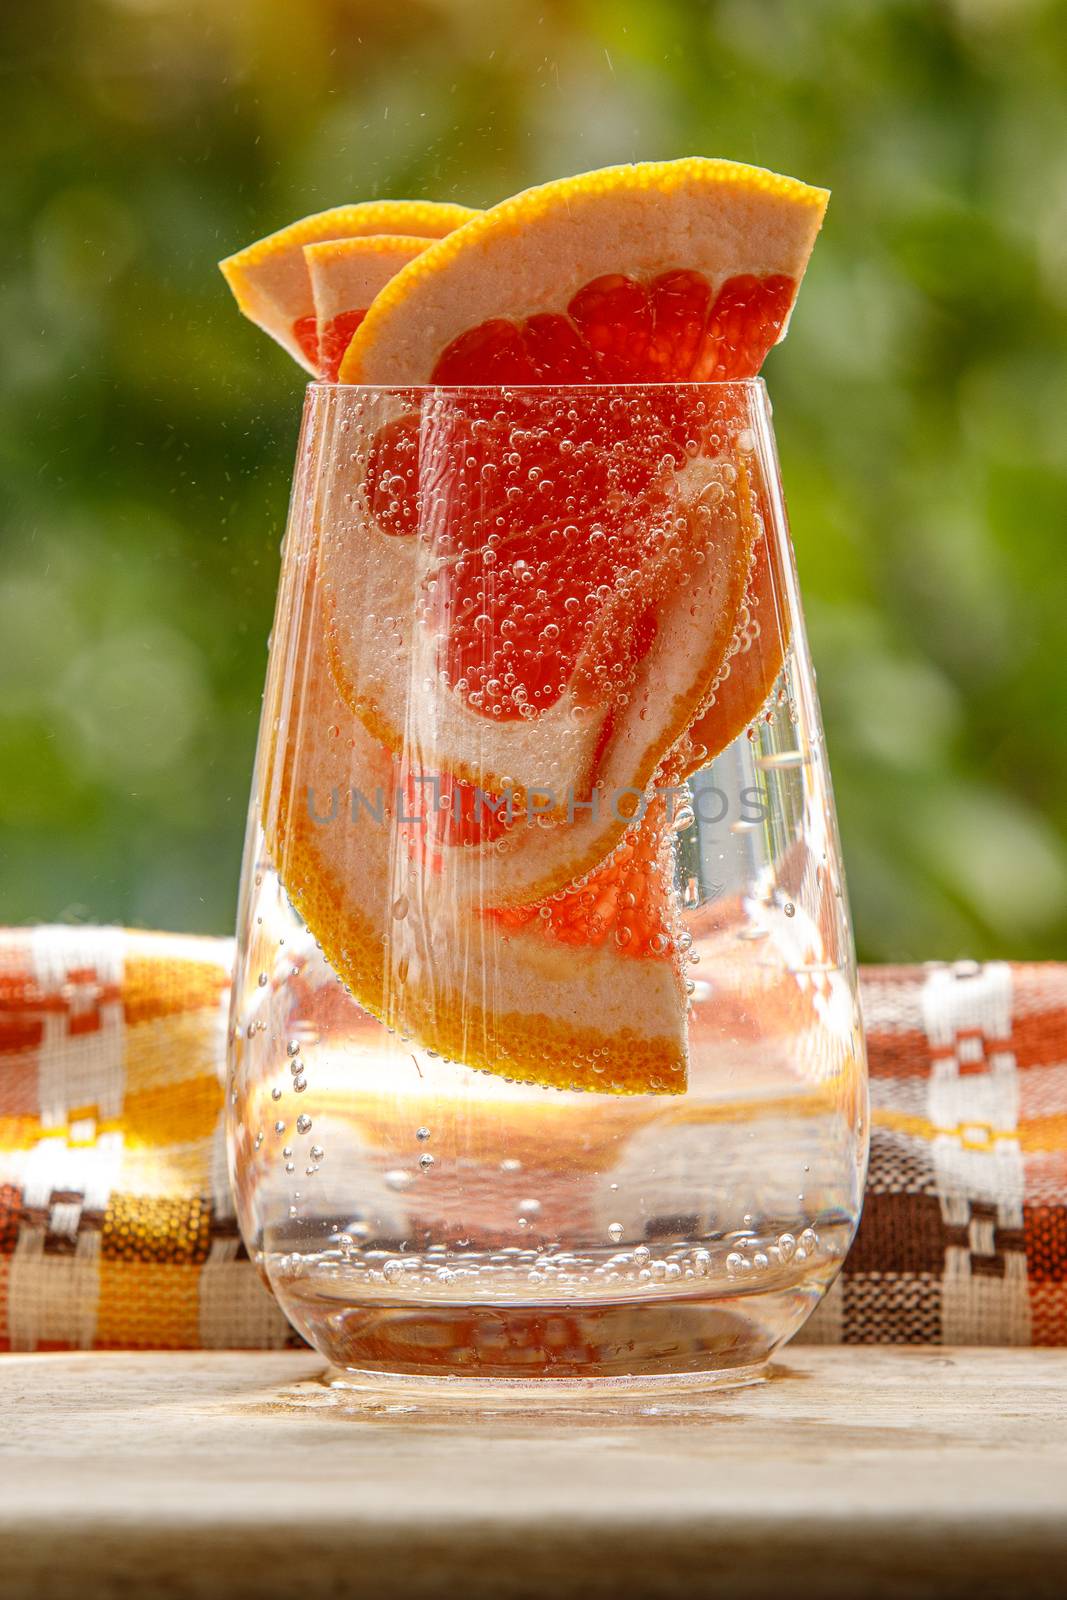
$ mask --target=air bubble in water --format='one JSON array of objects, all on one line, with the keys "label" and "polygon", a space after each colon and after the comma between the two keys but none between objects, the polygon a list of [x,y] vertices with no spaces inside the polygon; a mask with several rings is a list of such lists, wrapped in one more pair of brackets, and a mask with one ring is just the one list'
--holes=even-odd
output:
[{"label": "air bubble in water", "polygon": [[289,1057],[293,1057],[299,1054],[300,1044],[298,1040],[294,1038],[289,1040],[287,1044],[287,1053]]},{"label": "air bubble in water", "polygon": [[324,1151],[322,1147],[318,1145],[313,1145],[310,1150],[310,1156],[313,1162],[321,1162],[324,1158]]},{"label": "air bubble in water", "polygon": [[280,1135],[284,1133],[286,1128],[286,1124],[284,1121],[279,1119],[274,1123],[274,1130],[277,1135]]},{"label": "air bubble in water", "polygon": [[613,1243],[617,1243],[622,1239],[624,1231],[622,1224],[615,1222],[608,1225],[607,1232],[609,1237]]},{"label": "air bubble in water", "polygon": [[435,1162],[434,1156],[430,1152],[425,1152],[418,1157],[420,1168],[424,1171],[430,1170],[433,1166]]},{"label": "air bubble in water", "polygon": [[393,1169],[385,1173],[383,1180],[388,1188],[395,1191],[402,1191],[409,1187],[413,1181],[413,1175],[408,1171],[401,1169]]},{"label": "air bubble in water", "polygon": [[636,1265],[643,1267],[650,1261],[651,1254],[648,1248],[643,1245],[638,1245],[633,1252],[633,1259]]},{"label": "air bubble in water", "polygon": [[308,1133],[312,1127],[312,1120],[307,1115],[302,1113],[297,1118],[296,1123],[297,1131],[302,1134]]},{"label": "air bubble in water", "polygon": [[424,1142],[431,1137],[431,1130],[427,1127],[423,1126],[416,1130],[415,1136],[418,1141]]}]

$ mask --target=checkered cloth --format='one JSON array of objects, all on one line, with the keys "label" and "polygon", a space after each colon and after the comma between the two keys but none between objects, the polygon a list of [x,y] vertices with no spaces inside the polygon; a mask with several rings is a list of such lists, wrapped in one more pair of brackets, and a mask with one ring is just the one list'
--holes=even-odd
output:
[{"label": "checkered cloth", "polygon": [[239,1239],[227,1178],[224,1144],[222,1078],[232,955],[231,941],[93,928],[41,927],[0,933],[0,1349],[274,1347],[294,1337],[255,1271]]},{"label": "checkered cloth", "polygon": [[842,1274],[801,1336],[821,1342],[1067,1345],[1067,965],[958,962],[951,965],[868,968],[862,972],[862,1000],[868,1040],[871,1093],[871,1156],[863,1217]]},{"label": "checkered cloth", "polygon": [[[232,948],[229,941],[96,929],[53,927],[0,933],[0,1349],[276,1347],[295,1340],[239,1242],[226,1175],[222,1125],[225,1028]],[[845,1270],[801,1336],[814,1341],[1067,1345],[1067,966],[971,965],[866,969],[862,989],[871,1064],[872,1150],[865,1213]]]}]

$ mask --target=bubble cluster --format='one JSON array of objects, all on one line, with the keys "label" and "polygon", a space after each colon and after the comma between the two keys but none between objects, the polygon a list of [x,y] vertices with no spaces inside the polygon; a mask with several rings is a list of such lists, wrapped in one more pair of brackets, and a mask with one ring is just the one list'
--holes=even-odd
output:
[{"label": "bubble cluster", "polygon": [[[507,1295],[528,1296],[535,1286],[538,1300],[594,1300],[635,1291],[645,1295],[737,1293],[739,1280],[792,1283],[810,1267],[821,1248],[814,1229],[771,1237],[775,1242],[753,1236],[700,1244],[657,1245],[645,1242],[630,1248],[566,1249],[557,1244],[508,1245],[495,1250],[470,1248],[466,1240],[452,1246],[436,1243],[423,1250],[396,1250],[374,1245],[367,1224],[353,1221],[333,1236],[328,1249],[312,1257],[279,1255],[272,1264],[272,1273],[323,1276],[325,1293],[333,1275],[340,1274],[346,1293],[372,1294],[375,1285],[419,1297],[479,1300]],[[622,1235],[622,1224],[612,1222],[606,1230],[614,1245]],[[520,1229],[528,1225],[526,1217],[516,1219]],[[359,1288],[353,1292],[352,1279],[358,1279]]]}]

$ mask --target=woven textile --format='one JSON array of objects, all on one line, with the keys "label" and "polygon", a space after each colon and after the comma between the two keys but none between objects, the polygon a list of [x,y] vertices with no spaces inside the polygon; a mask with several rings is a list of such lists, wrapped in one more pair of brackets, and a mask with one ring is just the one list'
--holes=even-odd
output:
[{"label": "woven textile", "polygon": [[239,1240],[227,1179],[222,1122],[222,1069],[232,953],[230,941],[85,928],[43,927],[0,933],[0,1349],[255,1347],[283,1345],[293,1337]]},{"label": "woven textile", "polygon": [[862,981],[871,1081],[871,1156],[863,1217],[844,1271],[802,1335],[813,1342],[1067,1345],[1067,965],[962,962],[915,968],[867,968]]},{"label": "woven textile", "polygon": [[[79,927],[0,932],[0,1349],[276,1346],[295,1341],[240,1244],[227,1183],[222,1130],[225,1023],[232,947],[229,941]],[[863,1221],[843,1273],[800,1337],[817,1341],[1067,1345],[1067,966],[961,965],[866,969],[862,981],[871,1070],[871,1164]]]}]

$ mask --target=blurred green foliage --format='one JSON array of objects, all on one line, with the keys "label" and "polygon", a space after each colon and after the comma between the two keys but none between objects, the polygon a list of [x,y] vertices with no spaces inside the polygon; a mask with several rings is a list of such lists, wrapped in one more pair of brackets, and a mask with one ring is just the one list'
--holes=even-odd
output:
[{"label": "blurred green foliage", "polygon": [[221,255],[300,214],[362,196],[421,195],[486,204],[534,181],[619,160],[706,152],[750,160],[832,186],[835,196],[788,339],[767,364],[835,776],[861,954],[874,959],[1062,953],[1067,925],[1067,678],[1061,665],[1067,593],[1060,542],[1067,522],[1067,10],[1046,0],[272,0],[40,0],[3,9],[7,154],[0,177],[0,528],[0,802],[3,919],[86,918],[222,931],[232,927],[241,840],[302,381],[285,357],[237,315],[214,264]]}]

